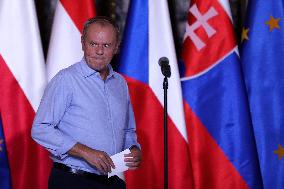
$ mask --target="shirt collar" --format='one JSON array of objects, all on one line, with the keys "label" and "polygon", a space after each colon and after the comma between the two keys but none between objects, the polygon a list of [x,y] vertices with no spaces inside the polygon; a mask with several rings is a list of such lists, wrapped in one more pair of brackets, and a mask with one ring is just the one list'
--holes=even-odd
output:
[{"label": "shirt collar", "polygon": [[[84,77],[86,78],[94,74],[95,74],[100,77],[100,73],[97,71],[89,67],[86,62],[84,57],[83,57],[80,63],[81,65],[82,72]],[[109,63],[108,67],[109,71],[109,75],[106,77],[109,78],[113,76],[115,76],[115,73],[111,65]]]}]

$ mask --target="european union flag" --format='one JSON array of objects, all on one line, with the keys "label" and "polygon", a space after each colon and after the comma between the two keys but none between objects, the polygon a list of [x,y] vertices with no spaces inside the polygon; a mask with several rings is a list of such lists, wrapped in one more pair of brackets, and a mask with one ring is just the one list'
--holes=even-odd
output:
[{"label": "european union flag", "polygon": [[0,188],[3,189],[11,189],[11,185],[10,174],[9,167],[8,163],[6,150],[5,148],[4,135],[2,127],[2,121],[0,116],[0,179]]},{"label": "european union flag", "polygon": [[261,169],[262,176],[265,188],[284,189],[283,175],[284,177],[284,137],[282,136],[284,132],[284,102],[283,98],[284,90],[284,0],[278,0],[269,1],[265,0],[250,0],[248,6],[246,23],[242,33],[242,46],[241,55],[242,63],[249,99],[253,123]]}]

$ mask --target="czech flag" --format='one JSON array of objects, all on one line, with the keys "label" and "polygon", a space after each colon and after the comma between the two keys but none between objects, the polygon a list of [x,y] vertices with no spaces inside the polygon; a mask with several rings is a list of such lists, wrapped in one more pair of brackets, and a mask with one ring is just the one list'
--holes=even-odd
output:
[{"label": "czech flag", "polygon": [[169,79],[168,98],[168,142],[169,146],[168,150],[169,154],[168,160],[169,170],[168,169],[169,179],[168,183],[170,189],[191,188],[192,184],[191,170],[191,166],[189,157],[188,142],[184,117],[180,81],[170,20],[167,2],[166,0],[153,1],[137,0],[130,1],[130,4],[121,49],[118,65],[118,69],[125,77],[128,83],[137,126],[138,140],[142,148],[143,158],[141,167],[134,171],[127,171],[126,176],[127,188],[144,189],[160,189],[164,188],[164,152],[163,135],[164,131],[163,124],[163,76],[158,62],[161,57],[168,57],[171,68],[172,75]]}]

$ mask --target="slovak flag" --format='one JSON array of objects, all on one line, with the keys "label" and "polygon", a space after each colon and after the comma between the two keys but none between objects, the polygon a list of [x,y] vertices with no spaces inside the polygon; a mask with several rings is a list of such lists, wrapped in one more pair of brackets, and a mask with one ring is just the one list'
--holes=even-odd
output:
[{"label": "slovak flag", "polygon": [[83,52],[81,46],[81,31],[82,33],[84,23],[86,20],[95,16],[95,8],[93,0],[82,0],[78,1],[68,0],[59,0],[56,8],[49,46],[47,58],[47,77],[49,82],[55,74],[59,71],[81,60],[83,56]]},{"label": "slovak flag", "polygon": [[140,168],[134,171],[127,171],[126,178],[127,188],[144,189],[160,189],[164,188],[164,175],[163,112],[163,76],[158,62],[161,57],[167,56],[171,67],[172,75],[169,79],[168,98],[168,140],[169,146],[168,150],[169,154],[168,160],[169,170],[168,169],[169,179],[168,183],[170,189],[191,188],[192,184],[191,179],[191,167],[188,148],[188,141],[185,124],[179,74],[172,34],[167,1],[165,0],[153,1],[135,0],[130,2],[126,26],[121,48],[120,55],[118,59],[118,71],[123,74],[127,80],[136,121],[138,140],[142,148],[143,158],[142,163]]},{"label": "slovak flag", "polygon": [[48,177],[51,165],[47,152],[33,141],[31,137],[31,129],[34,116],[39,104],[46,82],[44,61],[35,8],[33,0],[18,1],[8,0],[1,0],[0,3],[0,115],[0,189],[46,189]]},{"label": "slovak flag", "polygon": [[182,62],[180,66],[183,96],[185,103],[185,111],[193,173],[195,189],[202,189],[206,188],[215,189],[225,188],[228,189],[263,188],[262,184],[255,142],[249,109],[247,96],[236,44],[228,0],[216,1],[218,0],[192,0],[188,13],[188,20],[184,37],[182,56]]}]

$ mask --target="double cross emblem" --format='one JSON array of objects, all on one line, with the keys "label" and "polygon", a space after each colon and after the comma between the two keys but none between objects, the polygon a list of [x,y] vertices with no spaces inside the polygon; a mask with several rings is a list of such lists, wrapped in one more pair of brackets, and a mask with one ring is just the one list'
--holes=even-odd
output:
[{"label": "double cross emblem", "polygon": [[206,33],[209,38],[213,36],[216,32],[216,30],[212,27],[209,25],[208,20],[212,18],[218,14],[216,10],[212,7],[204,14],[202,16],[195,3],[189,10],[190,14],[191,12],[196,19],[196,20],[192,25],[186,24],[186,31],[184,37],[184,41],[188,36],[192,41],[193,43],[199,51],[204,47],[207,45],[199,38],[195,32],[196,29],[202,26],[204,29]]}]

